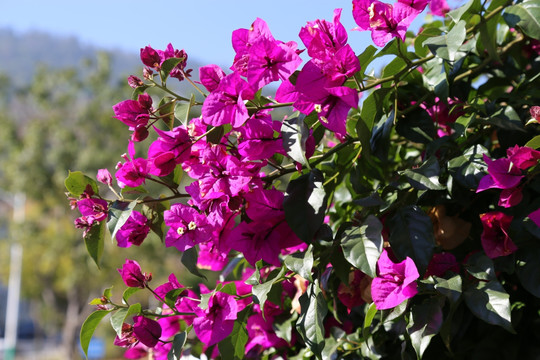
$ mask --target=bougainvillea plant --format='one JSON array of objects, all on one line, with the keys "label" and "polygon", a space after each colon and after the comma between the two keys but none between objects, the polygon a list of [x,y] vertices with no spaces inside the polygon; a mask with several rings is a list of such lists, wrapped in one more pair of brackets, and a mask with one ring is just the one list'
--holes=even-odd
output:
[{"label": "bougainvillea plant", "polygon": [[[141,48],[143,75],[128,77],[134,96],[113,106],[114,117],[126,125],[126,154],[120,155],[117,169],[100,169],[95,180],[79,171],[71,172],[65,181],[72,207],[81,213],[74,224],[82,230],[89,254],[99,266],[108,237],[118,247],[141,247],[158,236],[169,251],[178,254],[187,269],[197,276],[217,272],[214,286],[186,286],[174,269],[165,283],[158,282],[134,259],[127,259],[117,270],[127,287],[119,301],[109,289],[91,303],[97,308],[81,327],[81,345],[86,352],[96,326],[107,314],[117,335],[114,344],[126,348],[126,358],[179,359],[186,355],[228,359],[292,359],[531,358],[540,353],[540,149],[540,1],[473,0],[452,11],[444,0],[401,1],[353,0],[351,9],[336,9],[328,20],[314,19],[299,29],[300,42],[276,40],[265,21],[259,18],[232,33],[232,44],[236,54],[228,70],[213,64],[190,70],[187,53],[170,45],[164,50]],[[339,20],[343,11],[351,11],[360,31],[370,31],[375,46],[354,50],[347,42],[356,32],[348,32]],[[429,5],[429,18],[416,35],[407,27]],[[172,81],[190,82],[195,94],[178,94],[166,84]],[[155,300],[150,307],[130,300],[135,291],[147,291]],[[384,55],[384,63],[377,75],[367,68]],[[270,83],[276,91],[270,97],[262,92]]]}]

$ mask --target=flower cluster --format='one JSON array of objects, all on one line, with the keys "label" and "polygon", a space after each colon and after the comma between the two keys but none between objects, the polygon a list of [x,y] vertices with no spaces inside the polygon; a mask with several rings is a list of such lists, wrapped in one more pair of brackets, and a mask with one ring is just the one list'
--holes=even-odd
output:
[{"label": "flower cluster", "polygon": [[[431,344],[450,350],[453,336],[478,336],[478,321],[513,332],[515,310],[508,299],[525,302],[527,291],[540,298],[540,281],[529,273],[532,266],[539,265],[540,189],[537,181],[540,139],[536,136],[540,114],[536,98],[524,90],[538,87],[532,69],[540,70],[537,60],[529,65],[512,50],[517,43],[537,50],[533,29],[512,22],[516,15],[501,17],[501,7],[470,6],[428,26],[411,42],[406,40],[411,22],[429,6],[431,14],[442,16],[450,10],[445,0],[398,0],[392,4],[374,0],[352,0],[352,14],[359,30],[370,31],[375,46],[355,54],[341,20],[343,9],[334,9],[332,20],[311,20],[298,31],[300,42],[276,40],[266,22],[258,17],[249,28],[241,28],[231,34],[235,56],[228,70],[211,63],[198,69],[198,80],[190,80],[186,52],[169,44],[165,50],[141,49],[144,81],[132,75],[128,80],[134,96],[113,106],[114,117],[127,126],[132,135],[113,176],[103,168],[96,176],[117,198],[107,201],[98,194],[98,183],[80,174],[71,174],[65,182],[81,214],[75,226],[85,229],[84,238],[98,243],[88,249],[98,263],[104,234],[109,230],[118,247],[147,246],[149,233],[161,239],[195,277],[219,271],[204,284],[194,285],[173,273],[156,286],[135,260],[127,260],[118,271],[127,288],[120,305],[107,290],[95,303],[102,312],[114,312],[115,344],[126,349],[127,358],[169,359],[186,353],[254,358],[326,356],[333,358],[353,356],[374,358],[422,356],[434,335],[444,337]],[[183,97],[166,85],[169,77],[188,81],[202,97]],[[140,288],[150,292],[158,306],[151,310],[130,302],[130,296]],[[517,28],[492,38],[483,21],[504,22]],[[381,56],[395,56],[376,78],[366,67]],[[489,75],[483,84],[470,89],[485,69]],[[272,96],[266,95],[270,84],[277,89]],[[158,99],[151,97],[162,90],[167,94]],[[501,66],[513,67],[510,72],[501,71]],[[526,71],[527,75],[505,78]],[[301,53],[309,59],[302,65]]]}]

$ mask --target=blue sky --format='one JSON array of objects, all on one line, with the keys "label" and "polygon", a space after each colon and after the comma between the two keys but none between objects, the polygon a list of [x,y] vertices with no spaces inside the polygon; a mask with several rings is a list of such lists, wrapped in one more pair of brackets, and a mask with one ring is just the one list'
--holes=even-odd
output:
[{"label": "blue sky", "polygon": [[[26,0],[4,1],[0,13],[0,28],[10,28],[17,32],[25,32],[31,30],[38,30],[63,36],[75,36],[85,44],[96,45],[110,50],[119,49],[139,54],[139,48],[149,45],[162,50],[170,41],[176,48],[184,48],[190,57],[199,60],[203,63],[214,63],[224,66],[229,66],[234,56],[231,44],[231,32],[239,28],[248,28],[257,17],[264,19],[268,24],[275,38],[284,41],[293,40],[301,44],[297,33],[306,22],[320,18],[332,20],[334,8],[343,7],[342,22],[348,31],[355,26],[351,13],[352,9],[351,1],[312,0],[266,1],[222,1],[200,0],[192,1],[170,0],[141,1],[137,0],[98,0],[84,1],[50,0],[46,1]],[[349,42],[358,54],[371,42],[369,32],[349,31]]]}]

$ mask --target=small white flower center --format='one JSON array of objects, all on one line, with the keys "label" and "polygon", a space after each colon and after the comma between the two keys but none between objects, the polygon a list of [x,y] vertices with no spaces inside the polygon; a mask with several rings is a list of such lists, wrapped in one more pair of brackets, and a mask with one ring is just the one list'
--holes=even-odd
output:
[{"label": "small white flower center", "polygon": [[191,221],[188,225],[188,229],[191,230],[195,230],[197,226],[195,222],[193,221]]},{"label": "small white flower center", "polygon": [[185,232],[185,228],[183,227],[179,227],[177,230],[178,235],[183,235]]}]

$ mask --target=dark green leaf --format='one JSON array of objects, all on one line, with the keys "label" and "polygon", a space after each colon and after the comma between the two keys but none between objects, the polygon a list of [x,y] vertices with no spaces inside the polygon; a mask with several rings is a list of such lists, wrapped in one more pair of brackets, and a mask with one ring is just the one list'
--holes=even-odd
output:
[{"label": "dark green leaf", "polygon": [[130,297],[141,289],[142,288],[134,287],[128,287],[123,293],[122,298],[123,302],[127,304]]},{"label": "dark green leaf", "polygon": [[206,280],[206,276],[201,273],[197,267],[198,255],[197,249],[193,246],[192,248],[185,250],[182,255],[181,260],[182,263],[192,274],[202,278]]},{"label": "dark green leaf", "polygon": [[283,120],[281,129],[283,140],[283,147],[288,155],[295,161],[304,165],[307,163],[306,154],[306,141],[309,136],[309,130],[304,121],[305,115],[297,112]]},{"label": "dark green leaf", "polygon": [[540,4],[534,0],[530,0],[508,7],[503,15],[503,16],[508,25],[513,28],[517,27],[521,28],[526,35],[537,40],[540,40]]},{"label": "dark green leaf", "polygon": [[166,80],[173,69],[185,59],[183,58],[172,57],[172,58],[167,59],[161,64],[160,75],[162,82],[166,82]]},{"label": "dark green leaf", "polygon": [[413,169],[407,169],[400,173],[407,177],[410,184],[415,188],[421,190],[444,190],[446,186],[444,186],[439,183],[439,178],[440,168],[437,159],[434,157],[429,157],[420,167]]},{"label": "dark green leaf", "polygon": [[468,20],[473,14],[477,13],[482,9],[482,5],[480,0],[470,0],[468,3],[456,9],[449,12],[448,14],[453,21],[457,23],[461,20]]},{"label": "dark green leaf", "polygon": [[416,304],[412,306],[410,319],[407,328],[413,347],[415,350],[418,359],[420,359],[430,342],[432,337],[436,335],[441,328],[443,321],[443,313],[437,298],[430,298],[420,304]]},{"label": "dark green leaf", "polygon": [[87,251],[90,256],[94,261],[99,268],[104,249],[104,243],[107,230],[105,220],[96,224],[94,224],[84,238],[85,243]]},{"label": "dark green leaf", "polygon": [[535,149],[539,149],[540,147],[540,135],[537,135],[526,143],[525,146]]},{"label": "dark green leaf", "polygon": [[373,91],[368,95],[362,103],[361,115],[360,115],[366,126],[370,131],[376,122],[378,122],[381,117],[383,113],[384,108],[383,103],[385,98],[391,93],[391,89],[387,88],[381,88]]},{"label": "dark green leaf", "polygon": [[326,209],[326,195],[323,186],[323,175],[319,169],[313,169],[313,170],[289,182],[283,204],[286,220],[288,224],[298,237],[307,243],[311,243],[314,236],[317,231],[323,223]]},{"label": "dark green leaf", "polygon": [[218,346],[221,356],[223,360],[239,360],[245,358],[245,347],[248,341],[247,324],[247,320],[250,314],[250,309],[246,308],[237,315],[237,319],[235,321],[233,329],[230,335],[219,343]]},{"label": "dark green leaf", "polygon": [[345,258],[354,266],[372,278],[376,276],[376,267],[377,261],[382,251],[383,243],[382,232],[383,228],[382,224],[375,216],[369,215],[361,226],[348,229],[344,231],[341,240],[341,245]]},{"label": "dark green leaf", "polygon": [[420,274],[424,273],[431,258],[435,247],[435,241],[433,231],[433,224],[429,216],[424,213],[418,206],[408,206],[399,209],[393,217],[389,219],[388,224],[390,232],[389,241],[394,252],[397,257],[401,261],[408,257],[412,258],[416,265]]},{"label": "dark green leaf", "polygon": [[85,175],[80,171],[73,172],[69,171],[68,177],[66,178],[64,183],[66,188],[73,196],[77,197],[83,194],[86,189],[89,184],[96,195],[99,191],[98,186],[95,180]]},{"label": "dark green leaf", "polygon": [[113,328],[118,336],[122,336],[122,326],[125,322],[126,318],[133,315],[137,315],[142,312],[141,305],[137,303],[132,305],[127,308],[121,308],[114,313],[111,317],[110,321]]},{"label": "dark green leaf", "polygon": [[171,308],[175,308],[176,302],[178,298],[185,290],[184,288],[177,288],[179,289],[175,289],[168,291],[164,299],[163,299],[167,305]]},{"label": "dark green leaf", "polygon": [[310,245],[305,252],[297,252],[289,255],[285,257],[284,262],[285,266],[292,271],[298,274],[307,280],[312,281],[312,276],[311,276],[313,264],[314,260],[312,251],[314,246]]},{"label": "dark green leaf", "polygon": [[459,183],[469,189],[477,189],[480,180],[486,175],[487,169],[487,165],[483,159],[484,154],[489,155],[488,150],[481,145],[474,145],[466,150],[462,155],[452,159],[448,163],[448,169],[451,176]]},{"label": "dark green leaf", "polygon": [[182,351],[187,339],[187,332],[185,331],[183,332],[178,334],[174,336],[173,340],[173,344],[171,349],[167,355],[167,360],[180,360],[182,357]]},{"label": "dark green leaf", "polygon": [[375,303],[371,303],[368,308],[366,312],[362,329],[362,334],[365,340],[366,339],[370,337],[370,331],[371,325],[375,316],[377,312],[376,304]]},{"label": "dark green leaf", "polygon": [[400,118],[396,126],[396,131],[402,136],[414,142],[426,144],[430,143],[436,137],[436,131],[432,117],[427,112],[427,111],[421,108],[417,108],[409,113],[403,118]]},{"label": "dark green leaf", "polygon": [[174,110],[175,117],[179,120],[182,124],[187,125],[190,119],[190,113],[192,108],[195,104],[196,100],[194,94],[191,94],[190,101],[188,102],[178,102]]},{"label": "dark green leaf", "polygon": [[87,358],[88,349],[91,339],[96,328],[102,319],[113,310],[97,310],[88,316],[88,317],[84,322],[81,328],[80,335],[80,344],[84,354]]},{"label": "dark green leaf", "polygon": [[462,280],[460,275],[456,275],[451,278],[447,279],[436,277],[434,277],[435,281],[435,285],[434,286],[436,290],[440,293],[445,296],[453,303],[457,302],[462,292]]},{"label": "dark green leaf", "polygon": [[537,270],[540,269],[540,248],[536,246],[535,247],[518,250],[517,257],[516,272],[520,281],[524,288],[536,297],[540,297],[540,271]]},{"label": "dark green leaf", "polygon": [[265,283],[254,285],[252,287],[252,292],[260,306],[261,311],[264,315],[264,306],[269,293],[271,291],[275,281],[281,277],[285,272],[286,268],[282,267],[279,272],[275,277],[270,278],[266,279]]},{"label": "dark green leaf", "polygon": [[173,97],[163,97],[158,105],[158,112],[160,117],[171,131],[174,127],[174,123],[175,117],[174,113],[176,101]]},{"label": "dark green leaf", "polygon": [[377,48],[372,45],[369,45],[364,51],[363,53],[358,56],[358,59],[362,67],[361,74],[362,76],[365,72],[367,67],[371,62],[374,58],[375,53],[377,52]]},{"label": "dark green leaf", "polygon": [[488,282],[481,281],[465,290],[463,294],[466,304],[473,314],[482,320],[493,325],[498,325],[504,328],[511,333],[515,333],[511,324],[511,307],[508,295],[502,285],[496,279]]},{"label": "dark green leaf", "polygon": [[469,274],[479,280],[487,281],[496,280],[495,268],[492,260],[483,253],[473,253],[468,259],[465,268]]},{"label": "dark green leaf", "polygon": [[324,319],[328,311],[326,301],[320,289],[318,280],[315,281],[309,285],[305,293],[301,296],[299,300],[301,307],[301,313],[297,322],[296,327],[297,330],[301,335],[304,341],[315,355],[320,359],[324,348],[325,338]]},{"label": "dark green leaf", "polygon": [[109,218],[107,224],[108,230],[112,235],[112,239],[115,239],[116,234],[119,229],[124,225],[129,218],[132,212],[136,205],[136,201],[130,202],[129,203],[125,202],[116,201],[111,203],[109,207]]}]

